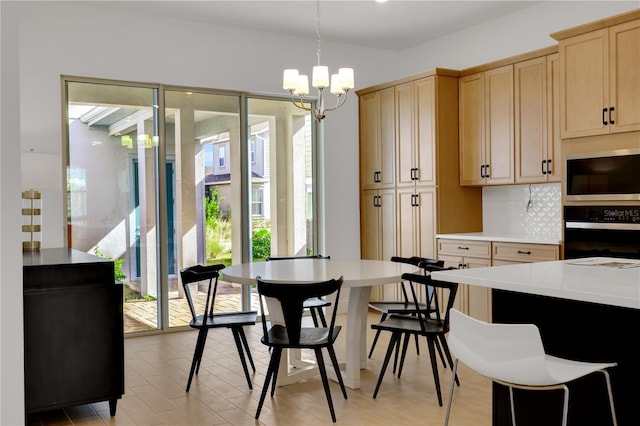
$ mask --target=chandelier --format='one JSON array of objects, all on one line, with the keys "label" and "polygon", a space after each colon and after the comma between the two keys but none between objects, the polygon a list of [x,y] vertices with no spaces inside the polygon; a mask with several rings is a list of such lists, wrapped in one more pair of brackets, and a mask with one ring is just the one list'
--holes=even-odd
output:
[{"label": "chandelier", "polygon": [[[313,67],[312,76],[312,86],[318,90],[317,108],[305,106],[305,102],[308,102],[305,97],[309,94],[309,81],[307,75],[301,75],[297,69],[285,69],[283,76],[283,88],[291,93],[291,101],[297,107],[306,111],[312,112],[318,121],[324,119],[327,112],[335,110],[345,103],[348,91],[354,88],[354,72],[352,68],[339,68],[338,73],[332,75],[330,80],[328,66],[324,66],[320,64],[321,48],[320,21],[320,7],[319,0],[317,0],[316,5],[317,65]],[[329,89],[330,93],[336,96],[336,102],[334,106],[326,107],[324,95],[327,88]]]}]

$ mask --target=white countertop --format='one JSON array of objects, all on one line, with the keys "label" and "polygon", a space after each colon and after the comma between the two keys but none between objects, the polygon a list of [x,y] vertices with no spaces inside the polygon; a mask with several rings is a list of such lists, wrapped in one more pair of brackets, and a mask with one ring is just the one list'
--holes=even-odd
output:
[{"label": "white countertop", "polygon": [[556,261],[516,264],[511,265],[432,272],[432,277],[437,280],[466,284],[518,292],[636,309],[640,309],[640,260],[612,258],[587,258]]},{"label": "white countertop", "polygon": [[473,233],[436,234],[436,238],[451,239],[466,240],[489,241],[521,243],[546,244],[559,245],[561,244],[561,238],[547,235],[515,235],[491,233],[479,232],[475,232]]}]

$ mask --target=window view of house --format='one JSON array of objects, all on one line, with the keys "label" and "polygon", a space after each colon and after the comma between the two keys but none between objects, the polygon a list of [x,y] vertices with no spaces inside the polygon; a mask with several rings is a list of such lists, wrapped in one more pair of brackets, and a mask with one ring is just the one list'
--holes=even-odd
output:
[{"label": "window view of house", "polygon": [[[67,213],[69,247],[115,260],[115,279],[123,282],[125,290],[125,333],[140,332],[188,325],[190,315],[179,278],[180,269],[196,264],[234,264],[249,260],[261,260],[271,255],[298,255],[312,253],[314,249],[313,196],[313,137],[311,117],[285,100],[247,98],[247,117],[240,115],[242,96],[208,92],[96,81],[66,81],[68,121]],[[247,288],[221,281],[216,309],[222,311],[251,307],[252,297]]]}]

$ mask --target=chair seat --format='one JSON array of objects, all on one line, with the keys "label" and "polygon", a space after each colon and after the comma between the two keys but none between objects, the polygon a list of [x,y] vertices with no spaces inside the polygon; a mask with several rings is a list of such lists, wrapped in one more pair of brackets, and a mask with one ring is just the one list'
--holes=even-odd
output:
[{"label": "chair seat", "polygon": [[[379,312],[391,314],[396,313],[405,313],[409,314],[414,313],[418,313],[414,303],[410,302],[396,301],[381,301],[379,302],[369,302],[369,307]],[[428,313],[430,310],[428,306],[423,303],[419,303],[418,308],[422,312]]]},{"label": "chair seat", "polygon": [[291,344],[285,327],[281,325],[273,325],[268,331],[268,340],[262,337],[262,343],[272,347],[281,347],[303,349],[327,346],[335,342],[341,329],[341,326],[335,326],[333,330],[333,335],[329,339],[329,327],[311,328],[301,328],[299,344]]},{"label": "chair seat", "polygon": [[201,328],[204,326],[211,328],[222,327],[243,326],[248,325],[255,325],[257,316],[256,310],[251,312],[216,313],[212,316],[206,315],[206,323],[203,315],[199,315],[188,324],[194,328]]},{"label": "chair seat", "polygon": [[[370,325],[372,329],[378,329],[393,332],[399,331],[405,333],[412,333],[421,335],[439,333],[446,333],[444,326],[444,322],[433,319],[424,319],[420,320],[418,317],[401,315],[391,315],[391,316],[379,323]],[[421,325],[421,321],[424,325],[424,330]]]}]

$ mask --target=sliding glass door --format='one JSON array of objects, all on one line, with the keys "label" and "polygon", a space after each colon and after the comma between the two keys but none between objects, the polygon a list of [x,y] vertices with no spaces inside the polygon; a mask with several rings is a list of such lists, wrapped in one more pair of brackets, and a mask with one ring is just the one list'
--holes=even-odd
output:
[{"label": "sliding glass door", "polygon": [[[68,246],[116,261],[116,279],[125,285],[125,333],[185,327],[191,318],[179,276],[180,269],[193,265],[221,263],[225,265],[264,260],[268,256],[302,255],[314,253],[316,229],[314,218],[314,121],[309,113],[294,106],[287,100],[202,89],[151,85],[140,85],[91,79],[65,79],[68,126],[66,130],[68,166],[67,171]],[[252,294],[250,289],[220,280],[216,311],[252,309]],[[198,288],[191,288],[197,303],[201,295]]]}]

